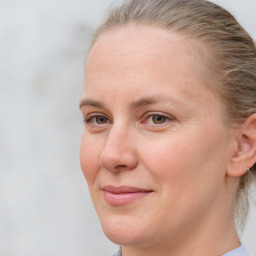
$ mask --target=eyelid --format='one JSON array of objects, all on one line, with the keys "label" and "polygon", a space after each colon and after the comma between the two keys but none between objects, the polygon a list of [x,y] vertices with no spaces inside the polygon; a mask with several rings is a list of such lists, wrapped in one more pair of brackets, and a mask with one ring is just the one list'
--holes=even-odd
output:
[{"label": "eyelid", "polygon": [[[176,120],[172,115],[161,112],[149,112],[144,115],[144,116],[141,123],[142,125],[146,125],[148,128],[157,129],[161,129],[166,127],[169,126],[172,121]],[[159,116],[164,118],[163,122],[157,123],[154,122],[153,119],[154,116]]]},{"label": "eyelid", "polygon": [[159,115],[157,116],[160,116],[164,117],[170,120],[175,120],[175,117],[169,114],[162,112],[149,112],[145,114],[143,120],[144,118],[144,120],[149,118],[150,117]]},{"label": "eyelid", "polygon": [[[148,112],[142,116],[142,120],[141,123],[148,123],[148,125],[154,126],[158,126],[165,125],[171,121],[176,120],[174,119],[176,118],[171,115],[163,112],[159,112],[157,111],[155,112]],[[111,119],[105,114],[100,112],[92,112],[94,113],[90,113],[84,118],[84,122],[87,124],[93,125],[96,126],[103,126],[107,124],[112,123]],[[156,124],[156,123],[154,124],[151,120],[151,125],[149,119],[149,118],[153,116],[160,116],[166,118],[166,121],[162,122],[164,123]],[[107,119],[107,122],[102,124],[98,124],[93,122],[89,122],[94,118],[98,118],[96,117],[103,117]]]},{"label": "eyelid", "polygon": [[[98,117],[103,117],[107,119],[108,119],[109,123],[111,123],[111,121],[107,115],[99,112],[92,112],[94,113],[89,113],[88,116],[87,114],[85,119],[84,117],[84,122],[89,124],[92,119]],[[99,123],[98,125],[100,125]]]}]

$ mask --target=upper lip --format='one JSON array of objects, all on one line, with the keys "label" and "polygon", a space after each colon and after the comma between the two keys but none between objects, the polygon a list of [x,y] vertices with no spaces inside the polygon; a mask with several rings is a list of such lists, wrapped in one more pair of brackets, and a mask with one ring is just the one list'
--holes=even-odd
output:
[{"label": "upper lip", "polygon": [[118,186],[106,185],[108,186],[103,186],[102,189],[103,191],[107,191],[107,192],[119,194],[124,193],[128,193],[145,192],[153,192],[153,190],[152,189],[148,189],[140,188],[129,186]]}]

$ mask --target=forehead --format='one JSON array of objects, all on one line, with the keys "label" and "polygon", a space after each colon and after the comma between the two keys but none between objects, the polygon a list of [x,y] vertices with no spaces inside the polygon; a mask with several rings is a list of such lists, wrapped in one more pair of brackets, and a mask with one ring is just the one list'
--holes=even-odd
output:
[{"label": "forehead", "polygon": [[104,33],[99,37],[88,56],[87,67],[87,71],[96,61],[98,69],[102,68],[107,69],[106,63],[111,60],[111,68],[113,72],[113,66],[117,70],[125,67],[130,68],[135,67],[134,64],[137,64],[136,69],[140,67],[141,61],[149,66],[160,67],[164,66],[168,67],[173,61],[183,63],[191,64],[194,60],[194,49],[185,36],[176,33],[172,33],[160,28],[154,27],[131,24],[125,26],[119,27]]},{"label": "forehead", "polygon": [[141,96],[146,96],[147,91],[158,92],[158,94],[164,94],[168,91],[178,96],[182,96],[186,100],[196,97],[202,92],[202,86],[207,90],[201,78],[203,66],[196,54],[192,42],[185,36],[175,33],[170,32],[160,28],[130,24],[122,27],[116,28],[105,33],[100,36],[92,48],[88,56],[85,75],[85,94],[94,94],[100,95],[111,92],[112,93],[125,94],[130,89],[134,90]]}]

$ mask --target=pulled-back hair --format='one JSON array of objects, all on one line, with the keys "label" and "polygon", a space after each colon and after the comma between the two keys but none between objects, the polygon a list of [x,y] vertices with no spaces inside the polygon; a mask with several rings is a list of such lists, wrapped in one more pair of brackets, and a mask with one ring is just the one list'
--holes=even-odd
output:
[{"label": "pulled-back hair", "polygon": [[[114,28],[127,25],[133,23],[140,25],[159,27],[168,31],[182,34],[204,46],[206,51],[198,47],[197,51],[203,58],[204,64],[208,71],[207,76],[208,76],[209,84],[219,95],[225,107],[225,121],[227,125],[238,126],[242,124],[245,119],[256,112],[256,50],[254,42],[249,35],[229,12],[217,5],[206,0],[129,0],[122,3],[110,11],[106,20],[97,30],[92,41],[92,47],[100,35]],[[248,199],[248,193],[250,185],[255,182],[256,172],[256,164],[251,169],[251,170],[241,177],[236,199],[234,213],[240,227],[242,227],[246,219],[249,206]]]}]

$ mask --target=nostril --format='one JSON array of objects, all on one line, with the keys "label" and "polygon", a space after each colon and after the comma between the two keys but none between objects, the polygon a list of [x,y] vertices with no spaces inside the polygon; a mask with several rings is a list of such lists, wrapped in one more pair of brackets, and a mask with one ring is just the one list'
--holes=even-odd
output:
[{"label": "nostril", "polygon": [[138,162],[137,156],[134,150],[134,144],[131,148],[130,144],[125,143],[119,139],[118,138],[118,142],[116,137],[113,138],[108,140],[104,148],[99,157],[99,166],[106,170],[115,172],[116,171],[120,171],[131,170],[135,168],[137,166]]},{"label": "nostril", "polygon": [[118,169],[119,168],[124,168],[128,166],[125,165],[118,165],[114,168]]},{"label": "nostril", "polygon": [[109,171],[113,171],[130,170],[134,169],[137,165],[138,161],[136,155],[131,152],[127,152],[124,154],[104,154],[100,157],[99,161],[99,165],[103,168]]}]

